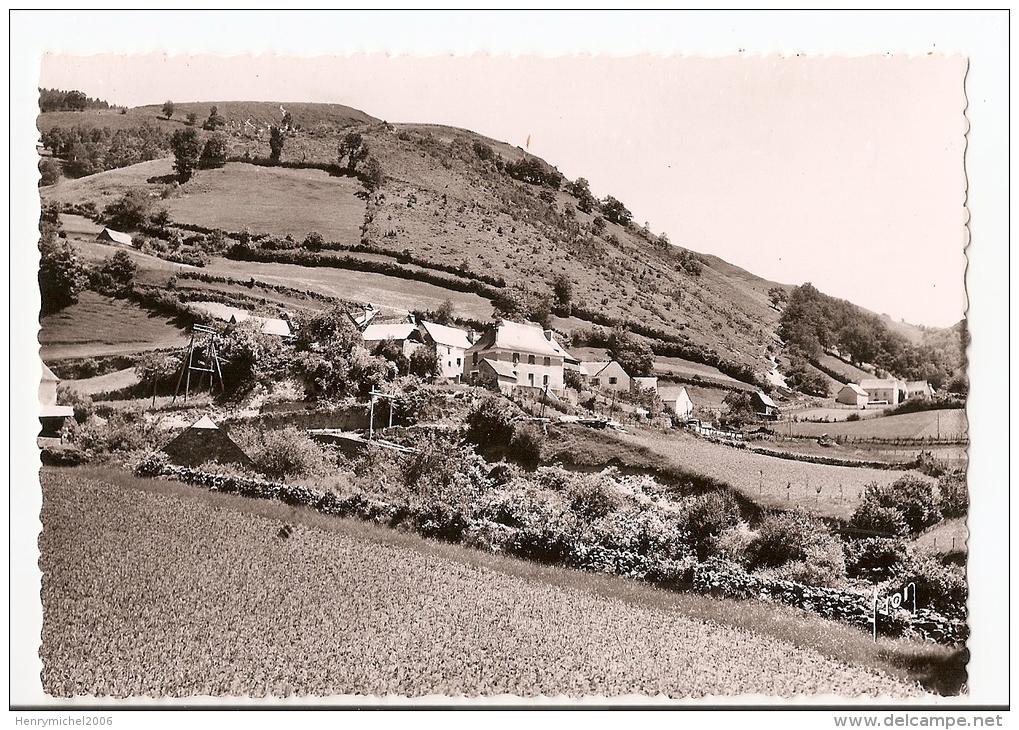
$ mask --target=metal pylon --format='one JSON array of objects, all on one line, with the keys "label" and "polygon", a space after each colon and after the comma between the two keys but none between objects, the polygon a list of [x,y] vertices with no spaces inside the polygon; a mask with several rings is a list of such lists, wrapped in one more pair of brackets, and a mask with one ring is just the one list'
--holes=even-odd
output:
[{"label": "metal pylon", "polygon": [[[184,383],[184,395],[183,400],[186,404],[190,391],[192,371],[198,373],[198,379],[196,387],[200,387],[206,373],[209,373],[209,390],[210,394],[214,392],[217,378],[221,393],[225,389],[221,367],[221,361],[218,351],[218,342],[219,334],[216,329],[195,323],[192,327],[191,338],[185,354],[172,403],[175,403],[180,393],[182,382]],[[196,350],[202,350],[204,344],[205,361],[195,362]],[[196,338],[202,338],[199,342],[196,349]]]}]

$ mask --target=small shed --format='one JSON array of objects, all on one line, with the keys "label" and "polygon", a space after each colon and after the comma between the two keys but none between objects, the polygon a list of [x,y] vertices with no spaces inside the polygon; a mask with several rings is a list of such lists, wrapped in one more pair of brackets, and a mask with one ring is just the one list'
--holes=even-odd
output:
[{"label": "small shed", "polygon": [[96,239],[98,241],[116,243],[129,246],[133,246],[132,236],[128,234],[105,227],[98,235]]},{"label": "small shed", "polygon": [[73,416],[73,407],[57,405],[57,387],[59,380],[51,370],[42,362],[42,373],[38,393],[40,408],[39,417],[41,428],[40,436],[49,437],[58,437],[66,418]]},{"label": "small shed", "polygon": [[678,389],[661,389],[659,393],[666,411],[683,420],[687,420],[691,417],[693,409],[693,403],[685,387],[681,387]]},{"label": "small shed", "polygon": [[498,390],[509,394],[518,383],[518,373],[511,364],[503,361],[485,358],[480,360],[477,370],[472,372],[472,378],[475,383],[493,390]]},{"label": "small shed", "polygon": [[205,415],[160,449],[170,457],[170,462],[179,466],[196,467],[206,462],[214,461],[223,464],[230,463],[248,466],[252,464],[251,460],[226,432],[216,424]]},{"label": "small shed", "polygon": [[869,398],[868,392],[855,383],[848,383],[841,388],[835,398],[838,403],[855,406],[862,407],[867,405]]},{"label": "small shed", "polygon": [[780,416],[779,408],[769,396],[759,391],[752,394],[751,398],[751,402],[755,412],[760,416],[768,420],[777,420]]}]

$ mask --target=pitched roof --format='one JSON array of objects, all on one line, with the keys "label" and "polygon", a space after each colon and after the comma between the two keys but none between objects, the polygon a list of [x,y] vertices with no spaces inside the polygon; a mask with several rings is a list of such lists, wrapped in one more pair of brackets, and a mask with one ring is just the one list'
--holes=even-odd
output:
[{"label": "pitched roof", "polygon": [[928,382],[924,380],[925,381],[908,381],[904,384],[907,390],[917,390],[919,389],[926,390],[930,387]]},{"label": "pitched roof", "polygon": [[536,354],[563,357],[562,351],[555,348],[546,338],[543,329],[537,326],[521,324],[503,320],[496,329],[495,342],[494,346],[498,348]]},{"label": "pitched roof", "polygon": [[454,347],[466,350],[471,344],[465,331],[451,327],[429,322],[421,321],[421,326],[432,340],[437,344],[449,347]]},{"label": "pitched roof", "polygon": [[860,382],[860,387],[867,391],[885,388],[897,388],[901,385],[898,380],[889,378],[891,379],[862,379]]},{"label": "pitched roof", "polygon": [[120,243],[128,245],[132,245],[132,237],[128,234],[116,231],[107,227],[97,236],[97,240],[104,239],[108,239]]},{"label": "pitched roof", "polygon": [[659,395],[662,401],[665,402],[677,401],[685,397],[688,400],[692,402],[686,390],[685,386],[676,387],[662,386],[659,390]]},{"label": "pitched roof", "polygon": [[755,393],[755,394],[762,404],[769,407],[778,407],[770,397],[766,394],[759,391]]},{"label": "pitched roof", "polygon": [[516,379],[517,375],[516,372],[510,364],[506,362],[484,358],[479,362],[487,364],[497,375]]},{"label": "pitched roof", "polygon": [[550,344],[564,360],[564,361],[575,365],[579,365],[580,361],[569,353],[561,344],[556,341],[554,333],[553,334],[550,330],[547,338]]},{"label": "pitched roof", "polygon": [[839,391],[849,388],[855,393],[859,395],[867,396],[868,394],[861,386],[853,383],[848,383]]},{"label": "pitched roof", "polygon": [[45,363],[41,363],[42,371],[41,382],[59,382],[60,380]]},{"label": "pitched roof", "polygon": [[219,427],[210,419],[207,414],[189,427],[191,429],[201,429],[218,430]]},{"label": "pitched roof", "polygon": [[364,330],[362,336],[365,341],[383,341],[388,339],[399,340],[405,340],[409,338],[416,328],[415,324],[407,322],[402,323],[376,324],[367,326]]},{"label": "pitched roof", "polygon": [[274,318],[257,318],[262,320],[261,331],[264,334],[271,334],[285,337],[290,336],[292,332],[289,324],[286,320]]}]

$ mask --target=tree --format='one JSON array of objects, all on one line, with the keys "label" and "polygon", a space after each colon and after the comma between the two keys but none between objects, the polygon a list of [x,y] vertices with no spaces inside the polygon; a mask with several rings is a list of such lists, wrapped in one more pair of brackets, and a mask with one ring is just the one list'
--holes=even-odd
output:
[{"label": "tree", "polygon": [[171,118],[174,112],[175,108],[173,101],[167,100],[162,107],[162,111],[167,120]]},{"label": "tree", "polygon": [[174,167],[181,181],[185,182],[190,179],[197,168],[202,151],[202,147],[197,131],[193,128],[174,131],[170,139],[170,145],[175,158]]},{"label": "tree", "polygon": [[197,114],[193,112],[189,112],[186,117],[186,124],[189,126],[194,126],[197,122]]},{"label": "tree", "polygon": [[60,165],[58,161],[50,157],[46,157],[41,159],[39,164],[40,178],[38,185],[41,187],[55,184],[60,178]]},{"label": "tree", "polygon": [[65,239],[58,238],[54,228],[47,228],[40,241],[40,262],[38,276],[41,298],[41,311],[43,315],[55,313],[77,302],[78,295],[84,288],[86,281],[85,271],[80,263],[77,249]]},{"label": "tree", "polygon": [[788,301],[788,293],[784,288],[776,286],[768,290],[768,294],[771,305],[776,308],[780,308],[782,304]]},{"label": "tree", "polygon": [[138,230],[149,221],[150,205],[149,197],[141,190],[136,188],[128,191],[118,200],[108,205],[104,210],[102,218],[106,225],[117,230]]},{"label": "tree", "polygon": [[628,226],[632,220],[632,214],[625,206],[622,202],[609,195],[601,203],[602,212],[606,220],[617,224],[624,227]]},{"label": "tree", "polygon": [[210,131],[215,131],[226,124],[225,119],[219,115],[217,106],[212,106],[210,110],[210,115],[203,125],[203,129]]},{"label": "tree", "polygon": [[739,390],[733,390],[724,398],[723,403],[727,409],[726,413],[721,417],[721,422],[724,427],[738,430],[750,423],[756,422],[757,416],[749,393]]},{"label": "tree", "polygon": [[364,186],[369,193],[375,192],[384,184],[386,177],[382,166],[378,159],[373,156],[369,156],[365,164],[361,174],[361,179]]},{"label": "tree", "polygon": [[567,183],[565,191],[578,199],[577,208],[583,212],[587,213],[591,213],[597,204],[597,200],[594,197],[589,188],[589,182],[584,178],[578,178],[575,182]]},{"label": "tree", "polygon": [[649,344],[642,340],[638,340],[626,329],[616,327],[611,331],[608,347],[613,356],[631,377],[646,377],[653,374],[655,355]]},{"label": "tree", "polygon": [[270,155],[270,160],[274,162],[279,162],[284,145],[285,137],[284,132],[282,127],[274,125],[270,127],[270,134],[269,143],[271,152]]},{"label": "tree", "polygon": [[338,149],[339,159],[342,162],[346,157],[347,162],[346,164],[349,171],[354,172],[358,164],[366,159],[369,154],[369,149],[361,134],[357,132],[350,132],[345,135],[341,141]]},{"label": "tree", "polygon": [[73,90],[67,93],[65,103],[66,108],[73,111],[82,111],[87,108],[88,98],[83,92],[77,90]]},{"label": "tree", "polygon": [[568,317],[571,312],[573,289],[572,282],[568,276],[562,272],[558,272],[553,277],[552,283],[555,300],[555,309],[562,316]]},{"label": "tree", "polygon": [[116,295],[131,289],[133,285],[137,270],[137,266],[131,256],[125,250],[118,250],[114,255],[103,260],[95,273],[94,288],[101,292]]},{"label": "tree", "polygon": [[209,169],[222,167],[225,162],[227,154],[226,139],[220,134],[213,134],[205,143],[199,161],[199,167],[203,169]]},{"label": "tree", "polygon": [[437,376],[441,374],[440,362],[435,349],[431,347],[421,347],[414,351],[410,357],[409,368],[410,374],[423,378],[429,378]]}]

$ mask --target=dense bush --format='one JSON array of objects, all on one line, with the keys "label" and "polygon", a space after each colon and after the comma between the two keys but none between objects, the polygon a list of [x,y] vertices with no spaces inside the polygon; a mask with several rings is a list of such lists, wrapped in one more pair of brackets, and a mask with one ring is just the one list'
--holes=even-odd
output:
[{"label": "dense bush", "polygon": [[938,490],[940,494],[940,509],[943,516],[947,518],[965,517],[968,513],[969,501],[968,488],[964,472],[956,472],[943,475],[938,482]]},{"label": "dense bush", "polygon": [[74,420],[79,424],[83,424],[94,414],[95,408],[91,397],[66,384],[62,383],[57,386],[57,401],[59,404],[72,407]]},{"label": "dense bush", "polygon": [[775,577],[818,586],[836,586],[844,582],[846,575],[845,559],[841,540],[829,530],[826,524],[819,520],[803,514],[791,513],[772,513],[764,517],[757,529],[758,534],[747,550],[749,565],[752,569],[772,568]]},{"label": "dense bush", "polygon": [[901,585],[913,582],[916,586],[918,606],[928,607],[944,615],[954,618],[964,618],[967,613],[966,603],[968,595],[968,590],[964,571],[960,568],[944,565],[933,557],[924,555],[915,555],[911,559],[900,562],[894,570],[894,581]]},{"label": "dense bush", "polygon": [[693,542],[693,547],[699,560],[704,560],[718,552],[717,540],[725,530],[734,526],[742,519],[738,503],[729,492],[719,490],[696,496],[686,509],[684,516],[685,528]]},{"label": "dense bush", "polygon": [[861,503],[849,522],[854,527],[881,532],[889,532],[888,527],[896,521],[886,510],[892,510],[900,515],[909,533],[916,534],[941,520],[940,499],[935,486],[932,482],[917,476],[907,475],[888,485],[880,485],[873,483],[867,486]]},{"label": "dense bush", "polygon": [[895,538],[865,538],[865,539],[845,541],[844,548],[847,577],[865,579],[876,583],[885,581],[892,577],[896,569],[907,557],[907,551],[903,540]]},{"label": "dense bush", "polygon": [[861,504],[854,512],[849,522],[849,526],[855,529],[876,533],[885,536],[901,536],[909,533],[909,528],[901,512],[892,507],[884,506],[872,499]]},{"label": "dense bush", "polygon": [[310,439],[304,431],[292,426],[259,431],[251,428],[243,427],[234,429],[231,435],[251,458],[259,472],[272,479],[283,479],[328,473],[335,465],[320,446]]}]

